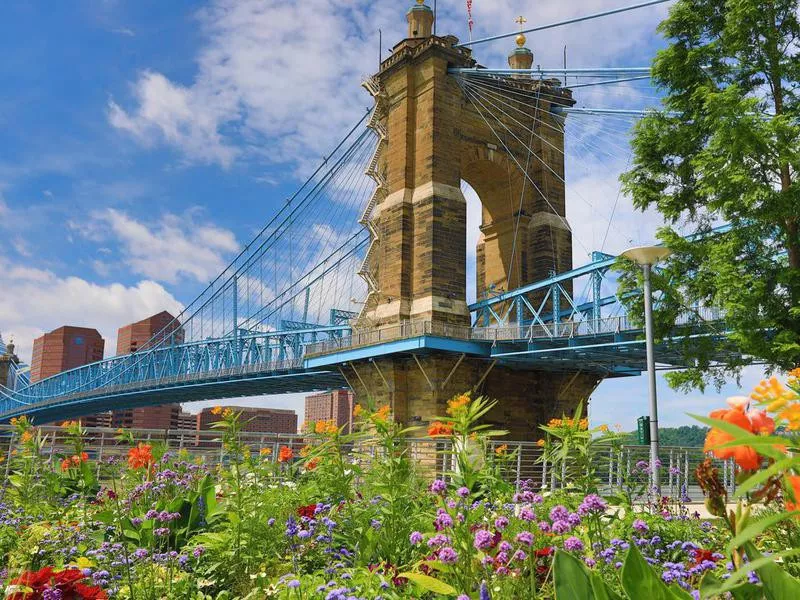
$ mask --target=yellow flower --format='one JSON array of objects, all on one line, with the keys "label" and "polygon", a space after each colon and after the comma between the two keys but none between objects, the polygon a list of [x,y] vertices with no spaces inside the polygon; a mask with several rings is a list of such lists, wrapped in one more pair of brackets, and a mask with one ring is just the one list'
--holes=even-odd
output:
[{"label": "yellow flower", "polygon": [[356,404],[353,409],[353,413],[355,417],[360,417],[363,411],[363,408],[360,404]]},{"label": "yellow flower", "polygon": [[545,445],[545,440],[543,439],[539,439],[536,443],[537,446],[540,447],[544,447]]},{"label": "yellow flower", "polygon": [[16,426],[18,423],[19,422],[17,418],[15,417],[10,420],[10,423],[12,426]]},{"label": "yellow flower", "polygon": [[221,406],[216,406],[212,408],[211,413],[216,416],[217,416],[221,415],[223,410]]},{"label": "yellow flower", "polygon": [[30,442],[33,436],[30,432],[31,431],[26,431],[21,435],[20,440],[20,442],[25,443]]},{"label": "yellow flower", "polygon": [[588,428],[588,419],[585,419],[585,418],[580,420],[578,425],[579,429],[583,430],[587,430]]},{"label": "yellow flower", "polygon": [[260,453],[261,456],[269,456],[272,454],[272,450],[269,448],[261,448]]},{"label": "yellow flower", "polygon": [[307,445],[300,449],[300,456],[302,457],[306,457],[310,454],[311,450],[312,449],[310,445]]},{"label": "yellow flower", "polygon": [[326,428],[326,424],[325,421],[317,421],[314,426],[314,429],[315,433],[320,434],[324,433]]},{"label": "yellow flower", "polygon": [[787,388],[775,377],[772,377],[768,380],[762,380],[754,389],[750,396],[754,400],[767,405],[767,410],[771,412],[775,412],[783,408],[789,402],[798,399],[798,395],[794,391]]},{"label": "yellow flower", "polygon": [[800,430],[800,402],[795,402],[786,407],[783,411],[778,414],[778,418],[784,419],[788,422],[787,427],[789,430],[794,431]]},{"label": "yellow flower", "polygon": [[228,407],[224,409],[222,414],[223,418],[228,418],[232,416],[233,414],[233,410],[229,407]]},{"label": "yellow flower", "polygon": [[599,430],[603,432],[608,432],[609,428],[607,424],[602,424],[599,426]]}]

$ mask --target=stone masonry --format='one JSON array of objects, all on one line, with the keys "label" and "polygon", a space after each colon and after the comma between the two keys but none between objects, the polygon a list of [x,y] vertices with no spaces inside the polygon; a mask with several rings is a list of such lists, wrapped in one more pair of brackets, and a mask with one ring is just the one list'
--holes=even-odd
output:
[{"label": "stone masonry", "polygon": [[[476,66],[470,49],[457,46],[457,38],[432,36],[433,15],[429,7],[418,3],[408,12],[409,36],[394,47],[391,57],[383,62],[379,73],[364,83],[377,102],[370,125],[381,137],[369,171],[378,186],[361,219],[374,238],[361,272],[371,289],[358,327],[392,329],[411,321],[430,321],[456,326],[470,326],[466,295],[466,202],[461,190],[462,181],[469,183],[481,199],[483,209],[480,241],[477,248],[477,289],[479,298],[491,291],[512,289],[572,268],[572,238],[565,216],[563,123],[551,111],[551,103],[571,105],[571,94],[556,81],[534,80],[527,73],[494,82],[509,89],[503,100],[530,114],[527,123],[505,117],[490,128],[486,112],[475,109],[448,68]],[[545,373],[496,365],[488,361],[440,351],[420,356],[393,356],[349,364],[344,369],[357,398],[365,396],[391,404],[398,419],[410,423],[425,423],[443,413],[447,398],[471,389],[501,401],[488,419],[520,440],[537,436],[536,426],[550,417],[572,411],[579,400],[585,400],[599,382],[596,375]],[[521,35],[509,61],[511,68],[529,68],[534,58]],[[533,108],[517,98],[536,96],[541,91]],[[498,140],[497,130],[509,133]]]}]

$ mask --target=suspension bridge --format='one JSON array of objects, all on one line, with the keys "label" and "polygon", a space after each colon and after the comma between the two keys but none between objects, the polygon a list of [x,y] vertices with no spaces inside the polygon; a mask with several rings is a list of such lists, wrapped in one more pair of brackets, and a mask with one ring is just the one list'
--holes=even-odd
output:
[{"label": "suspension bridge", "polygon": [[[351,387],[358,398],[390,403],[401,422],[424,422],[441,413],[447,397],[471,389],[502,400],[490,418],[522,439],[537,423],[570,410],[605,378],[639,375],[645,368],[645,344],[640,325],[625,312],[626,301],[617,294],[616,256],[603,251],[608,236],[626,237],[615,229],[614,215],[600,214],[589,199],[575,195],[605,231],[598,249],[573,236],[566,209],[569,172],[629,153],[625,138],[636,119],[657,108],[649,84],[650,68],[535,69],[525,33],[659,4],[660,0],[466,43],[433,33],[434,12],[420,1],[407,12],[408,35],[363,85],[375,101],[320,165],[237,256],[177,318],[139,352],[100,361],[33,383],[19,375],[0,391],[0,421],[27,414],[42,423],[125,407]],[[684,368],[681,346],[696,337],[724,340],[725,322],[714,308],[686,307],[671,336],[656,343],[657,361],[664,368]],[[467,302],[466,186],[474,189],[482,203],[481,235],[475,249],[476,301]],[[508,57],[509,68],[489,69],[478,66],[472,51],[478,44],[516,36],[516,46]],[[579,245],[587,264],[573,266],[573,244]],[[607,104],[591,105],[599,89]],[[729,359],[721,349],[718,361]]]}]

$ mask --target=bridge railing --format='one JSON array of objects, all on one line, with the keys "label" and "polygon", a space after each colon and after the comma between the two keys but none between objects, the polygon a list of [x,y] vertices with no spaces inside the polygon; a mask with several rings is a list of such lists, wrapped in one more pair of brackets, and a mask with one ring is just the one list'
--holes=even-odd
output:
[{"label": "bridge railing", "polygon": [[[569,461],[548,461],[544,459],[542,450],[535,442],[494,440],[487,444],[486,454],[496,458],[501,451],[505,458],[494,462],[502,478],[520,488],[529,480],[534,489],[558,489],[575,474]],[[606,446],[595,446],[595,472],[605,493],[622,492],[640,495],[647,489],[649,446],[630,445],[617,449]],[[135,443],[161,444],[168,453],[184,453],[190,458],[212,466],[228,460],[219,432],[212,430],[182,430],[128,429]],[[662,493],[673,498],[687,497],[695,501],[703,498],[695,476],[695,469],[706,457],[700,447],[662,447],[660,453],[662,464]],[[433,438],[415,438],[407,440],[410,456],[422,465],[422,471],[429,477],[451,478],[456,467],[455,454],[449,441]],[[107,464],[126,460],[130,444],[120,439],[118,431],[111,428],[86,428],[86,452],[97,465],[99,475]],[[312,441],[310,437],[297,434],[242,432],[240,439],[254,456],[260,456],[259,460],[277,461],[282,446],[290,447],[298,458],[303,448]],[[57,426],[41,426],[46,441],[43,458],[57,468],[60,460],[73,451],[64,429]],[[0,426],[0,452],[6,459],[0,473],[10,474],[19,441],[10,426]],[[379,448],[367,440],[349,444],[346,449],[353,463],[377,457]],[[714,459],[728,493],[735,492],[734,464]]]}]

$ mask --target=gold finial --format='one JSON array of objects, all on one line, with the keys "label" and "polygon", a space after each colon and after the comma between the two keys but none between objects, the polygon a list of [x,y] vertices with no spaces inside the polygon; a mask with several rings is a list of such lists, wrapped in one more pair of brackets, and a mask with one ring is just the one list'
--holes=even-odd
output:
[{"label": "gold finial", "polygon": [[419,5],[423,5],[425,1],[426,0],[416,0],[417,4]]},{"label": "gold finial", "polygon": [[519,24],[520,34],[516,38],[516,42],[519,48],[524,47],[527,40],[526,36],[522,33],[523,25],[529,21],[523,16],[521,15],[515,19],[515,23]]}]

